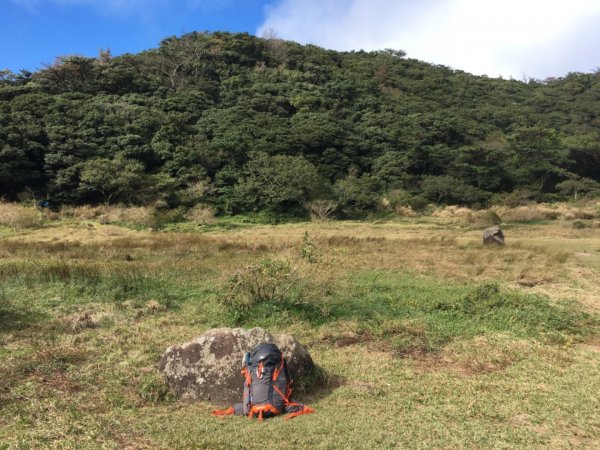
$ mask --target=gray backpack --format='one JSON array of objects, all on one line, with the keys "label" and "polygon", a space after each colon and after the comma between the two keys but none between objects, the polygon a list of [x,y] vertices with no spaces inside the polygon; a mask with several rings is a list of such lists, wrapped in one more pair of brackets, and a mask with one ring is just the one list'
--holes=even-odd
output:
[{"label": "gray backpack", "polygon": [[292,381],[288,371],[286,361],[277,346],[271,343],[258,344],[251,352],[244,354],[242,374],[244,378],[243,398],[241,402],[225,410],[212,412],[216,416],[229,415],[245,415],[250,418],[257,417],[261,419],[292,412],[286,419],[292,418],[302,414],[314,412],[312,408],[296,402],[291,399],[292,391],[291,387]]}]

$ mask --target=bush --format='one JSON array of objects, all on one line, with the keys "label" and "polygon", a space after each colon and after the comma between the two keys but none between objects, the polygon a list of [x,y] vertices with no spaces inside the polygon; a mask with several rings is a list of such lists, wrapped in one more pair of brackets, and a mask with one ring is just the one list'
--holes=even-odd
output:
[{"label": "bush", "polygon": [[288,321],[291,314],[302,320],[317,322],[323,320],[327,314],[325,310],[309,300],[317,296],[321,298],[325,295],[322,284],[317,279],[319,275],[303,276],[300,271],[300,267],[285,259],[264,259],[256,263],[248,265],[237,272],[227,283],[227,292],[223,300],[235,323],[240,324],[252,319],[259,319],[262,325],[268,319],[276,322],[280,319]]},{"label": "bush", "polygon": [[0,225],[15,228],[32,228],[40,225],[41,221],[41,213],[34,208],[22,206],[22,205],[0,201]]},{"label": "bush", "polygon": [[63,217],[72,219],[81,220],[96,220],[102,215],[106,213],[106,208],[102,206],[89,206],[91,205],[74,206],[62,205],[60,212]]},{"label": "bush", "polygon": [[283,300],[298,281],[298,276],[296,272],[287,261],[281,260],[264,259],[254,264],[248,265],[236,273],[229,283],[229,294],[227,297],[227,303],[236,310],[245,309],[247,310],[264,303],[274,303]]},{"label": "bush", "polygon": [[213,208],[207,205],[203,204],[197,204],[192,208],[185,214],[185,218],[194,223],[198,225],[209,225],[215,223],[215,216]]},{"label": "bush", "polygon": [[174,209],[155,209],[152,217],[152,221],[151,225],[153,229],[162,229],[167,225],[173,223],[185,222],[185,217],[184,212],[182,208],[176,208]]},{"label": "bush", "polygon": [[331,219],[334,212],[337,208],[338,204],[332,200],[318,199],[307,202],[303,202],[302,206],[309,212],[311,220],[317,222],[321,222],[326,221]]},{"label": "bush", "polygon": [[366,175],[359,177],[351,175],[346,178],[336,182],[333,189],[342,214],[349,218],[358,218],[366,216],[366,214],[373,211],[378,205],[380,196],[377,192],[377,182],[373,177]]},{"label": "bush", "polygon": [[542,220],[546,219],[546,217],[536,204],[531,204],[526,206],[520,206],[510,209],[505,210],[502,215],[506,221],[513,222],[530,222]]},{"label": "bush", "polygon": [[155,209],[152,207],[122,207],[120,208],[111,208],[111,212],[113,212],[115,219],[113,222],[122,222],[133,225],[150,226],[154,223],[154,219]]}]

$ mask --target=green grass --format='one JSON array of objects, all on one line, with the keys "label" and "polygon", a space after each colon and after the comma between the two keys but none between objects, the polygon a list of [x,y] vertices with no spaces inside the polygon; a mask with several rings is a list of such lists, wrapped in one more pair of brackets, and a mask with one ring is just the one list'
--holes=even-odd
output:
[{"label": "green grass", "polygon": [[[164,234],[116,236],[114,245],[107,241],[66,244],[61,235],[43,243],[33,238],[0,243],[0,319],[0,448],[264,448],[265,442],[252,436],[269,436],[278,448],[595,448],[600,442],[600,400],[593,386],[600,385],[600,353],[597,346],[600,325],[597,315],[570,299],[559,300],[486,280],[451,279],[417,271],[403,260],[396,269],[379,267],[373,255],[356,264],[357,255],[394,251],[392,242],[371,236],[353,237],[360,224],[349,224],[353,236],[313,239],[308,257],[303,229],[290,243],[268,245],[237,229],[238,241],[228,234],[196,235]],[[155,367],[167,346],[184,342],[212,327],[237,325],[290,333],[307,345],[320,368],[318,388],[305,385],[299,399],[318,411],[289,422],[279,418],[260,423],[242,418],[218,419],[210,415],[212,405],[180,403],[170,394]],[[401,243],[413,252],[463,252],[464,242],[429,237]],[[267,230],[268,239],[285,235],[299,225]],[[86,311],[92,319],[88,327],[73,327],[74,320]],[[535,246],[528,250],[538,259],[549,255]],[[257,281],[268,290],[252,289]],[[123,252],[133,255],[124,261]]]}]

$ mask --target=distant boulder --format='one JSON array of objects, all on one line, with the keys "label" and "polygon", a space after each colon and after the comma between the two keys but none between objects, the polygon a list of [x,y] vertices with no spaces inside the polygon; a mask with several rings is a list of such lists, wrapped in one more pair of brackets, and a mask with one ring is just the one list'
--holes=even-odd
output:
[{"label": "distant boulder", "polygon": [[505,239],[503,233],[498,225],[493,226],[488,228],[484,230],[483,235],[483,244],[486,245],[494,244],[499,245],[505,245]]},{"label": "distant boulder", "polygon": [[210,330],[186,343],[170,347],[164,353],[159,364],[159,369],[163,374],[174,393],[183,399],[194,401],[208,401],[217,405],[226,405],[242,401],[243,378],[240,374],[243,355],[260,343],[269,342],[277,345],[286,359],[291,377],[295,379],[314,368],[313,360],[307,350],[294,338],[288,335],[272,335],[261,328],[254,328],[250,330],[239,328],[221,328]]}]

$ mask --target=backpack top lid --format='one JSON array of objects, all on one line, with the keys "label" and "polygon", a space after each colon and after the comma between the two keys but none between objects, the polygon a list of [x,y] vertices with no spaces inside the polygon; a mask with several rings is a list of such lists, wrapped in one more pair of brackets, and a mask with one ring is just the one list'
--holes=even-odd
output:
[{"label": "backpack top lid", "polygon": [[251,365],[260,363],[260,361],[277,363],[281,361],[281,352],[275,344],[269,343],[263,343],[258,345],[250,352],[250,356],[249,361]]}]

